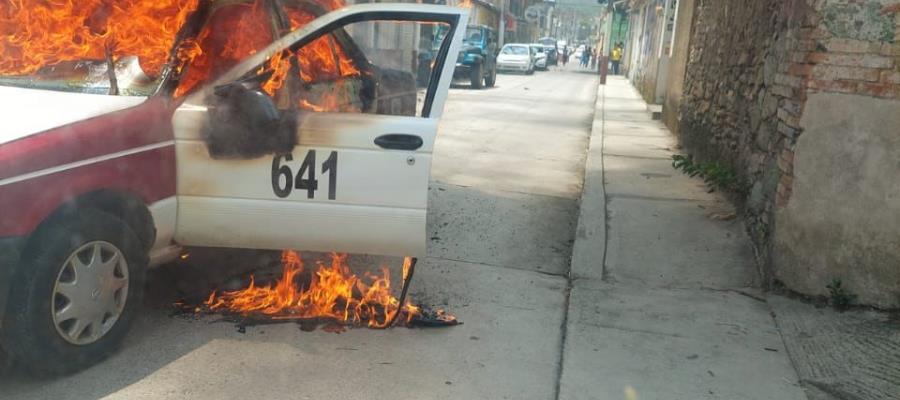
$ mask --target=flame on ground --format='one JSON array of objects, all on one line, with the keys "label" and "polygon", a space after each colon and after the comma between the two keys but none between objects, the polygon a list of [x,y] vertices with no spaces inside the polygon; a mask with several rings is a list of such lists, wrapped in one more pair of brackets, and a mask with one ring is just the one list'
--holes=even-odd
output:
[{"label": "flame on ground", "polygon": [[[347,256],[343,254],[331,254],[331,264],[319,262],[307,283],[302,279],[304,263],[299,253],[290,249],[282,252],[282,276],[274,283],[264,286],[257,286],[252,276],[249,286],[242,290],[211,294],[205,303],[208,310],[259,316],[275,319],[300,320],[309,319],[330,319],[344,324],[363,325],[374,328],[386,328],[396,313],[401,312],[400,318],[407,323],[420,314],[421,309],[407,300],[401,310],[398,299],[391,294],[390,274],[386,268],[382,268],[382,275],[378,276],[367,273],[361,278],[351,272],[346,262]],[[403,267],[404,278],[407,274],[413,259],[405,258]]]}]

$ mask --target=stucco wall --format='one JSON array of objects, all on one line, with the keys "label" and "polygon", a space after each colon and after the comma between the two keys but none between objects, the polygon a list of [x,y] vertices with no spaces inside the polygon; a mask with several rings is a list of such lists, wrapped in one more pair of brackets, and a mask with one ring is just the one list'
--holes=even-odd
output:
[{"label": "stucco wall", "polygon": [[672,56],[669,63],[668,78],[663,106],[663,121],[674,134],[678,135],[678,112],[681,102],[686,64],[689,56],[691,31],[695,4],[694,0],[679,0],[677,14],[678,12]]},{"label": "stucco wall", "polygon": [[804,132],[797,140],[793,165],[793,192],[785,207],[777,210],[775,220],[774,259],[776,276],[789,287],[804,293],[827,295],[826,285],[838,278],[850,292],[859,296],[859,301],[884,307],[900,306],[900,100],[888,100],[850,94],[815,93],[808,96],[804,114],[800,122]]},{"label": "stucco wall", "polygon": [[644,38],[642,42],[641,55],[641,67],[633,81],[646,102],[653,104],[657,104],[659,99],[657,97],[657,84],[659,77],[660,59],[659,55],[660,41],[660,33],[665,28],[664,13],[662,8],[665,4],[665,0],[651,0],[646,2],[644,14],[646,18],[643,32]]}]

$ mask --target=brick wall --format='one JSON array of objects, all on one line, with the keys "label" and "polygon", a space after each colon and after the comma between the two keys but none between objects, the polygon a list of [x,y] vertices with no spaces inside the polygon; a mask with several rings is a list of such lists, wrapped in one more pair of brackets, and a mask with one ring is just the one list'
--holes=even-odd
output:
[{"label": "brick wall", "polygon": [[[779,109],[779,117],[794,137],[799,133],[799,117],[803,110],[803,101],[809,94],[820,92],[856,94],[879,98],[900,99],[900,28],[900,13],[887,13],[887,4],[897,2],[885,0],[809,0],[810,8],[804,19],[804,26],[795,32],[797,39],[796,47],[790,50],[786,65],[780,65],[780,69],[789,76],[783,78],[794,89],[801,89],[805,92],[792,97],[797,101],[786,101],[788,107]],[[789,199],[792,189],[792,173],[793,149],[786,145],[778,159],[782,175],[776,194],[776,206],[783,207]]]},{"label": "brick wall", "polygon": [[686,150],[702,160],[715,160],[731,166],[745,182],[735,197],[743,206],[748,229],[756,245],[758,262],[765,277],[773,280],[772,243],[776,212],[789,204],[794,190],[794,164],[797,139],[804,133],[801,122],[808,97],[816,93],[843,93],[893,101],[900,99],[900,13],[885,12],[897,0],[696,0],[679,119],[678,133]]}]

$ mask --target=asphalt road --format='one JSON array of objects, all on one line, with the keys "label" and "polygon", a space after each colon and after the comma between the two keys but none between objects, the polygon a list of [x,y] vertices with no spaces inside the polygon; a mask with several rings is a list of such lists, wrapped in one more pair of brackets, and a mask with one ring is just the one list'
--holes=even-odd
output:
[{"label": "asphalt road", "polygon": [[[496,87],[480,91],[452,88],[435,151],[428,223],[429,257],[419,263],[411,294],[417,302],[445,306],[465,324],[441,329],[352,330],[339,334],[322,331],[304,332],[293,324],[250,327],[242,334],[231,324],[171,316],[170,304],[185,293],[203,293],[220,282],[213,278],[252,270],[268,264],[265,255],[221,252],[214,261],[197,253],[190,266],[168,267],[151,272],[150,296],[122,350],[102,364],[72,376],[41,380],[17,373],[0,379],[0,399],[193,398],[372,399],[554,399],[558,389],[568,273],[578,214],[588,139],[593,118],[597,79],[590,74],[573,71],[539,72],[532,76],[500,75]],[[356,256],[349,261],[356,270],[375,269],[386,262],[396,271],[400,260]]]}]

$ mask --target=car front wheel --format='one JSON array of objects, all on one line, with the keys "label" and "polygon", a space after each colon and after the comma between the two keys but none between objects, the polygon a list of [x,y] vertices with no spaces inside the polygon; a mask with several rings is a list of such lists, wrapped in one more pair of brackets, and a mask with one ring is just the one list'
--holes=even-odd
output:
[{"label": "car front wheel", "polygon": [[85,209],[72,216],[42,228],[29,244],[15,278],[4,323],[4,346],[18,362],[37,374],[66,374],[85,368],[106,358],[120,345],[141,303],[147,260],[147,255],[135,233],[121,220],[110,214],[94,209]]}]

